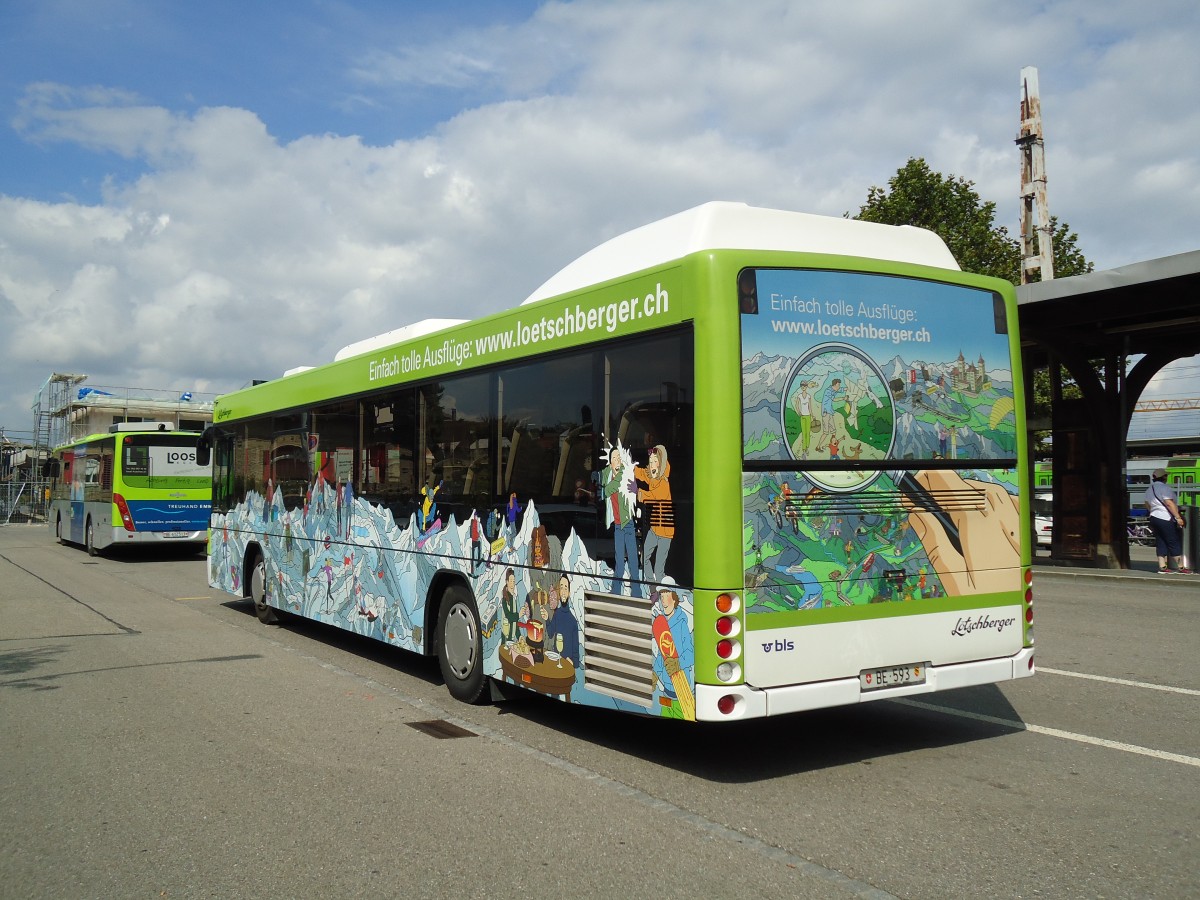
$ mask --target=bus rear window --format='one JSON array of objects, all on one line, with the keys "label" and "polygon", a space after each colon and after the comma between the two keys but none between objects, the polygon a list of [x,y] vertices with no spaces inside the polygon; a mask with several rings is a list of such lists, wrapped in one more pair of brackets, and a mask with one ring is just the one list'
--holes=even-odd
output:
[{"label": "bus rear window", "polygon": [[122,478],[127,484],[144,487],[202,488],[209,484],[210,469],[196,464],[196,435],[131,435],[121,438]]},{"label": "bus rear window", "polygon": [[806,467],[863,466],[889,461],[1007,461],[1016,458],[1016,422],[1009,341],[1002,299],[990,291],[906,277],[825,270],[757,269],[755,273],[757,313],[741,315],[744,456],[748,460],[808,463]]}]

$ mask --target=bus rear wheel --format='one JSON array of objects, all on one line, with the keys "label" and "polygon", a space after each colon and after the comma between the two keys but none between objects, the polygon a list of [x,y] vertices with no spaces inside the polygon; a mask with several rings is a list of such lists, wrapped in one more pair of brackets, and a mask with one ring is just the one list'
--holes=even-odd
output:
[{"label": "bus rear wheel", "polygon": [[440,668],[448,690],[455,699],[471,704],[480,702],[486,681],[482,665],[483,652],[479,617],[471,592],[461,585],[453,585],[447,589],[440,606],[437,631],[437,643]]},{"label": "bus rear wheel", "polygon": [[247,569],[246,587],[249,598],[253,604],[255,613],[260,622],[268,625],[279,623],[279,617],[276,610],[266,602],[266,571],[264,558],[261,551],[254,551]]},{"label": "bus rear wheel", "polygon": [[60,515],[56,519],[56,542],[61,545],[65,543],[62,533],[62,520]]},{"label": "bus rear wheel", "polygon": [[85,545],[88,555],[94,557],[98,555],[98,551],[94,543],[93,525],[90,518],[86,521],[85,536]]}]

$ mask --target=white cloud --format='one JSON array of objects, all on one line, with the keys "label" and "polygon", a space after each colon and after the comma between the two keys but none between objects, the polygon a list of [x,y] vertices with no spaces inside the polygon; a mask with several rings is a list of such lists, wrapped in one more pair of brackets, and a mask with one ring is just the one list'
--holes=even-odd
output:
[{"label": "white cloud", "polygon": [[620,2],[547,3],[523,24],[448,32],[441,40],[362,47],[347,66],[355,88],[342,102],[389,116],[389,97],[430,88],[472,98],[425,135],[376,146],[314,126],[307,137],[276,139],[256,110],[227,107],[167,108],[125,88],[37,83],[26,88],[14,125],[28,141],[126,157],[142,165],[140,174],[110,178],[98,205],[0,197],[0,425],[25,429],[33,393],[52,370],[87,371],[97,383],[222,390],[330,358],[340,346],[427,315],[469,317],[515,304],[573,257],[615,233],[713,198],[833,214],[856,211],[871,184],[882,184],[911,156],[924,156],[935,170],[971,178],[1013,232],[1016,222],[1018,72],[1023,65],[1039,65],[1046,122],[1051,211],[1077,230],[1083,250],[1102,267],[1194,249],[1198,197],[1197,15],[1189,4],[1174,5],[1157,20],[1143,5],[1084,3],[762,3]]}]

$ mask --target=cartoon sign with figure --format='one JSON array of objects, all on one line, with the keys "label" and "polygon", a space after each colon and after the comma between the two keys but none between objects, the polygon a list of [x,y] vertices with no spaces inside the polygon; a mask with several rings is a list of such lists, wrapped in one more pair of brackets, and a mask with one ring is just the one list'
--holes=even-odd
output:
[{"label": "cartoon sign with figure", "polygon": [[755,270],[755,311],[742,311],[743,449],[745,460],[759,463],[743,475],[747,609],[757,613],[933,598],[1001,589],[995,573],[1007,571],[1020,547],[1015,464],[1017,438],[1009,340],[1001,298],[988,291],[904,277],[839,271]]}]

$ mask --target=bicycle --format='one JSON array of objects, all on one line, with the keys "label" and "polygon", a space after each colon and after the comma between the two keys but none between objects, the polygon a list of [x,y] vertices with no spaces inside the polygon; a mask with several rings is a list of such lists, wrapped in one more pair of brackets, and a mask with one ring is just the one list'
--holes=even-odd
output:
[{"label": "bicycle", "polygon": [[1156,538],[1154,533],[1149,524],[1142,520],[1130,520],[1127,524],[1127,537],[1130,544],[1134,544],[1146,546],[1151,546],[1155,544]]}]

